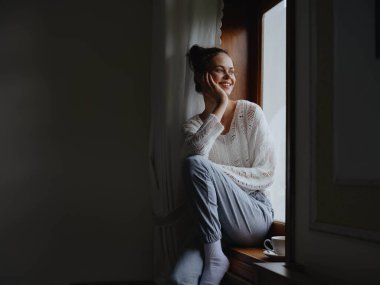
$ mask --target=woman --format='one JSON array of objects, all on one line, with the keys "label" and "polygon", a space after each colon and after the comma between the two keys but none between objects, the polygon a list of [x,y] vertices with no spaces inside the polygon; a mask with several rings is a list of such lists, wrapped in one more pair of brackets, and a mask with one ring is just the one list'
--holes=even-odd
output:
[{"label": "woman", "polygon": [[235,101],[228,98],[236,82],[233,62],[225,50],[217,48],[204,48],[194,45],[187,54],[194,76],[196,91],[203,95],[205,106],[204,111],[188,120],[184,125],[186,158],[184,165],[184,181],[192,198],[200,229],[200,237],[204,248],[188,248],[180,257],[171,276],[171,284],[219,284],[229,266],[229,262],[222,250],[221,240],[228,245],[255,246],[263,241],[273,220],[273,209],[264,191],[273,181],[275,164],[274,149],[267,122],[260,107],[252,102],[241,100]]}]

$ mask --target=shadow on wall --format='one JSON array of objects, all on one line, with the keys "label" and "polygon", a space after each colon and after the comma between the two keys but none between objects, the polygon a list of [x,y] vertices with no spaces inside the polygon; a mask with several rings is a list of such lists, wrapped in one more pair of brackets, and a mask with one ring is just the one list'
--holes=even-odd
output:
[{"label": "shadow on wall", "polygon": [[33,3],[18,1],[2,2],[0,10],[0,74],[1,154],[0,241],[0,284],[66,284],[91,280],[135,280],[152,278],[153,225],[148,176],[149,97],[150,61],[152,2],[147,1],[114,1],[107,3],[100,1],[76,1]]}]

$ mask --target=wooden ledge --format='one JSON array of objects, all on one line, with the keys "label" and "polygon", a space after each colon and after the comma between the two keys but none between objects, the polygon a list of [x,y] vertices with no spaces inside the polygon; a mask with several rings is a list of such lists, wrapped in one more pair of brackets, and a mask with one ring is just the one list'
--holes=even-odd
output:
[{"label": "wooden ledge", "polygon": [[278,256],[269,257],[264,254],[264,248],[231,248],[227,250],[228,252],[228,256],[231,258],[235,258],[244,262],[252,264],[258,262],[275,262],[273,261],[280,262],[285,261],[285,257],[276,257]]},{"label": "wooden ledge", "polygon": [[[285,261],[285,257],[270,257],[266,256],[263,252],[265,248],[251,248],[233,247],[231,248],[227,248],[225,249],[227,257],[229,258],[230,264],[228,275],[236,277],[241,279],[249,283],[245,283],[245,284],[255,284],[256,277],[257,273],[257,269],[255,269],[254,263],[281,262]],[[268,238],[274,236],[281,235],[285,235],[285,223],[277,221],[274,221],[268,233]],[[244,283],[233,283],[234,284],[244,284]],[[224,284],[229,284],[228,282],[224,282]]]},{"label": "wooden ledge", "polygon": [[[230,258],[239,260],[248,264],[252,264],[256,262],[266,262],[281,261],[285,261],[285,257],[267,257],[264,253],[264,247],[251,248],[235,247],[226,249],[227,256]],[[285,236],[285,223],[280,221],[274,221],[272,224],[267,236],[267,238],[274,236]]]}]

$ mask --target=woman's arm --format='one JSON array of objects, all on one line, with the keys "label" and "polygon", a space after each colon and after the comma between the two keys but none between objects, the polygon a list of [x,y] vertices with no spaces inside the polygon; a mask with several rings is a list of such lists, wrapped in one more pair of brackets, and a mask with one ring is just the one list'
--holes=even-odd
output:
[{"label": "woman's arm", "polygon": [[217,138],[222,132],[224,130],[224,126],[220,122],[214,114],[210,114],[199,128],[193,121],[186,122],[184,126],[185,139],[184,148],[185,156],[196,155],[200,155],[208,157],[208,155],[214,143]]},{"label": "woman's arm", "polygon": [[249,191],[254,190],[263,190],[272,184],[274,180],[274,175],[276,160],[275,156],[274,143],[270,132],[269,127],[262,110],[258,105],[250,105],[247,114],[247,127],[248,149],[252,163],[251,167],[239,167],[227,165],[218,165],[234,182],[244,189]]},{"label": "woman's arm", "polygon": [[201,85],[202,83],[202,92],[205,99],[206,108],[205,113],[210,112],[201,126],[197,129],[193,124],[189,123],[184,125],[185,137],[185,156],[194,155],[202,155],[208,157],[210,151],[217,137],[221,134],[225,127],[220,122],[226,109],[228,102],[228,96],[221,87],[216,84],[209,72],[205,72],[202,76]]}]

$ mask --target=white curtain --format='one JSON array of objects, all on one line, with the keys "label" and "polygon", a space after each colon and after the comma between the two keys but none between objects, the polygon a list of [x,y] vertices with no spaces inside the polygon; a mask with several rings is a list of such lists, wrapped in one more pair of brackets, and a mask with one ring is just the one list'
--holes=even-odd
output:
[{"label": "white curtain", "polygon": [[154,269],[155,279],[158,284],[162,284],[165,280],[169,270],[177,258],[178,252],[189,233],[187,229],[191,228],[191,219],[187,210],[184,206],[185,195],[181,179],[181,170],[182,124],[186,119],[202,110],[203,104],[202,97],[195,92],[192,74],[188,66],[185,54],[194,43],[205,47],[220,46],[222,7],[222,0],[155,0],[153,14],[153,41],[151,85],[151,116],[150,149],[153,211],[156,218],[156,223],[154,233]]}]

